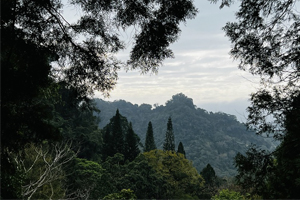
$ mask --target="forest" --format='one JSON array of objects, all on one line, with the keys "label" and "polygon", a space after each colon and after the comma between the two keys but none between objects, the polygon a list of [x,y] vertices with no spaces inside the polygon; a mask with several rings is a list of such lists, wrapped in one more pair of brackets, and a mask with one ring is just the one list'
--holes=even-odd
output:
[{"label": "forest", "polygon": [[220,112],[213,113],[197,107],[193,104],[193,99],[189,98],[183,94],[181,93],[175,95],[163,105],[159,105],[152,106],[148,104],[135,105],[129,102],[121,100],[110,102],[99,99],[94,99],[95,106],[102,111],[95,115],[100,117],[99,127],[102,128],[109,123],[110,118],[115,115],[116,110],[119,109],[120,113],[128,119],[132,123],[134,131],[144,143],[148,124],[151,120],[155,142],[158,148],[162,150],[166,129],[166,120],[170,115],[172,118],[175,140],[175,144],[177,147],[181,141],[184,145],[186,153],[186,157],[192,161],[194,166],[199,172],[209,163],[214,169],[217,175],[223,177],[234,177],[237,173],[235,166],[234,168],[233,159],[238,152],[245,153],[249,145],[255,144],[267,151],[273,151],[276,147],[277,143],[270,139],[257,136],[254,131],[247,130],[245,125],[236,120],[235,116]]},{"label": "forest", "polygon": [[[69,0],[70,4],[81,8],[82,14],[78,21],[70,23],[64,17],[63,12],[65,1],[55,0],[1,0],[1,199],[279,199],[299,199],[300,179],[300,71],[300,16],[296,0],[245,0],[239,3],[235,22],[228,22],[223,29],[231,44],[230,56],[239,62],[238,68],[260,77],[260,88],[250,95],[247,120],[244,125],[237,122],[234,116],[223,113],[211,113],[195,107],[191,99],[182,94],[175,95],[163,106],[152,107],[146,104],[136,106],[124,101],[114,102],[109,112],[105,112],[107,102],[92,98],[96,90],[107,96],[117,84],[119,69],[138,70],[142,73],[156,73],[166,59],[175,57],[170,45],[180,38],[180,24],[195,18],[198,11],[191,0],[166,1],[162,0]],[[135,28],[130,55],[127,61],[119,60],[115,54],[127,48],[117,32],[131,27]],[[222,8],[238,1],[232,0],[209,0]],[[276,146],[268,140],[256,139],[255,134],[276,140]],[[208,159],[211,155],[219,159],[214,163]],[[184,118],[180,113],[189,112]],[[228,163],[233,163],[234,168],[230,168]],[[135,108],[126,110],[127,105]]]}]

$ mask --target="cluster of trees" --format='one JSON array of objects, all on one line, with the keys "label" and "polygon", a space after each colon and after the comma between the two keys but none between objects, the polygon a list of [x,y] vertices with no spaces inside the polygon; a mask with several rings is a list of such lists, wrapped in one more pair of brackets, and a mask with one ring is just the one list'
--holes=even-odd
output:
[{"label": "cluster of trees", "polygon": [[[295,0],[247,0],[240,3],[238,12],[236,14],[236,22],[228,22],[223,29],[233,45],[230,53],[234,58],[239,60],[239,68],[243,70],[248,70],[251,74],[260,76],[260,87],[257,92],[251,94],[251,104],[248,108],[249,115],[246,123],[249,129],[255,130],[257,134],[267,136],[277,140],[280,144],[276,149],[270,152],[263,149],[256,145],[251,146],[245,154],[238,153],[235,159],[235,164],[238,170],[238,174],[236,177],[237,183],[247,190],[261,195],[265,198],[277,199],[282,198],[298,199],[300,196],[299,192],[300,184],[300,113],[300,48],[299,32],[300,30],[299,1]],[[222,0],[221,7],[230,5],[235,0]],[[210,0],[216,2],[219,0]]]},{"label": "cluster of trees", "polygon": [[199,172],[209,163],[211,164],[218,175],[222,177],[235,176],[237,172],[232,162],[237,152],[245,153],[248,147],[252,142],[262,147],[266,150],[273,150],[277,144],[272,142],[274,140],[262,138],[256,135],[254,131],[247,130],[244,124],[240,123],[235,116],[220,112],[216,113],[210,112],[195,106],[192,99],[181,93],[173,95],[166,105],[162,105],[154,107],[148,104],[144,104],[138,105],[122,100],[111,102],[98,99],[94,99],[95,105],[102,111],[98,115],[101,119],[99,126],[104,128],[119,107],[121,114],[127,117],[128,121],[131,121],[135,132],[141,139],[141,141],[145,141],[147,129],[150,120],[153,129],[153,133],[156,146],[160,149],[164,149],[165,135],[167,130],[166,119],[172,115],[172,126],[175,139],[175,143],[176,151],[182,141],[184,148],[187,158],[193,161],[193,164]]},{"label": "cluster of trees", "polygon": [[[151,122],[148,123],[145,144],[141,144],[139,137],[134,133],[131,123],[117,111],[108,124],[102,129],[98,129],[98,118],[93,115],[97,110],[89,99],[74,99],[76,90],[66,88],[64,83],[60,83],[57,91],[60,98],[55,103],[49,104],[55,117],[49,121],[59,131],[61,140],[57,141],[44,140],[40,143],[29,142],[15,152],[7,151],[7,163],[2,163],[2,194],[2,198],[21,198],[36,199],[59,198],[85,198],[96,199],[100,198],[111,199],[117,196],[143,199],[158,198],[201,198],[204,180],[191,163],[185,158],[183,146],[181,142],[176,153],[171,117],[168,119],[165,143],[166,149],[162,150],[157,150],[153,135],[153,128]],[[142,149],[146,153],[141,153]]]},{"label": "cluster of trees", "polygon": [[[62,12],[67,2],[54,0],[44,1],[2,0],[1,5],[1,181],[1,198],[8,199],[16,199],[25,198],[32,199],[80,197],[84,198],[91,194],[92,189],[101,179],[102,168],[97,165],[102,159],[102,151],[103,138],[97,123],[97,118],[92,114],[97,111],[88,96],[92,95],[95,89],[107,94],[116,84],[117,72],[121,67],[125,67],[134,69],[139,68],[142,72],[157,71],[164,59],[174,56],[168,45],[177,39],[180,31],[179,24],[194,17],[197,11],[192,2],[187,0],[170,3],[163,1],[117,1],[111,2],[71,1],[69,5],[82,8],[82,14],[76,22],[70,23],[65,19]],[[125,47],[118,34],[118,30],[128,28],[134,25],[138,30],[134,36],[134,43],[128,63],[117,60],[114,55]],[[97,177],[95,183],[81,182],[87,187],[71,190],[80,184],[77,180],[72,183],[70,172],[75,161],[79,161],[78,167],[87,166],[97,170],[90,177]],[[85,170],[81,176],[87,178]],[[95,194],[94,198],[103,198]]]},{"label": "cluster of trees", "polygon": [[[87,1],[73,0],[70,5],[81,7],[82,13],[77,22],[68,23],[63,16],[64,3],[58,0],[2,0],[1,6],[1,93],[1,198],[7,199],[97,198],[201,198],[201,189],[204,183],[203,179],[183,155],[174,151],[172,131],[168,132],[163,150],[151,150],[139,155],[134,159],[137,139],[129,123],[127,128],[108,125],[106,135],[98,128],[97,119],[93,114],[98,111],[88,97],[96,89],[106,94],[115,86],[118,76],[117,71],[122,67],[133,69],[139,68],[142,72],[156,72],[164,59],[172,57],[173,53],[169,48],[170,43],[175,42],[180,33],[179,24],[194,17],[197,11],[191,0],[166,1],[162,0],[122,1]],[[300,130],[299,49],[299,25],[300,19],[296,0],[243,0],[240,5],[240,9],[237,13],[237,22],[227,24],[224,28],[233,45],[231,55],[240,61],[239,68],[261,77],[261,89],[252,94],[247,125],[259,134],[267,134],[281,143],[276,150],[269,152],[252,147],[246,153],[237,155],[235,161],[238,172],[236,179],[239,185],[253,194],[261,195],[265,198],[299,198],[300,178],[300,139],[299,134]],[[119,37],[118,31],[127,28],[135,26],[134,41],[129,60],[124,63],[113,56],[126,47]],[[104,134],[110,142],[112,134],[124,134],[122,138],[121,149],[114,149],[115,154],[103,160]],[[245,196],[235,192],[225,190],[214,199],[229,197],[241,198]],[[235,0],[222,0],[221,7],[231,4]],[[176,109],[176,104],[171,101],[167,105]],[[192,104],[188,104],[186,108],[191,108]]]}]

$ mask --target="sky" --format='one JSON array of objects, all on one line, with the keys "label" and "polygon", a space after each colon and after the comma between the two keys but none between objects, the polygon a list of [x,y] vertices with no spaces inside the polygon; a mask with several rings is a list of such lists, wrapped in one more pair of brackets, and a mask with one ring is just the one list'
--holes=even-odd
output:
[{"label": "sky", "polygon": [[[121,70],[119,73],[119,79],[115,89],[110,92],[110,97],[106,98],[99,92],[95,91],[95,98],[100,98],[109,101],[113,101],[121,99],[139,105],[143,103],[164,105],[166,101],[172,98],[175,94],[182,93],[192,99],[195,105],[208,111],[217,112],[221,111],[229,114],[236,115],[238,120],[245,121],[247,115],[246,109],[249,104],[249,95],[257,90],[259,81],[258,77],[253,77],[250,73],[238,69],[238,61],[234,61],[229,54],[231,45],[222,28],[229,21],[235,21],[234,13],[239,9],[237,4],[232,5],[230,8],[226,7],[220,10],[218,4],[212,4],[207,0],[195,0],[194,2],[199,11],[195,19],[188,20],[186,24],[181,25],[181,33],[178,41],[170,46],[174,53],[175,58],[165,60],[163,66],[159,69],[158,74],[149,74],[143,75],[138,71],[129,71]],[[125,60],[128,56],[129,50],[118,53],[118,58]],[[130,34],[124,36],[130,38]],[[130,48],[130,42],[126,45]]]}]

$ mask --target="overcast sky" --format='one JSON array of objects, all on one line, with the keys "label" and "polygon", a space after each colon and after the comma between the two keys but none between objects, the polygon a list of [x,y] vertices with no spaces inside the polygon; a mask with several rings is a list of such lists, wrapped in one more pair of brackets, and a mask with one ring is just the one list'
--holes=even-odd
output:
[{"label": "overcast sky", "polygon": [[[166,60],[157,75],[142,75],[137,71],[130,71],[126,72],[123,70],[119,72],[119,78],[117,86],[110,94],[110,98],[105,98],[97,91],[95,97],[110,101],[122,99],[135,104],[147,103],[152,105],[156,103],[164,105],[166,101],[172,98],[172,96],[178,93],[182,93],[194,100],[194,104],[206,110],[215,112],[220,111],[231,114],[236,115],[238,119],[244,121],[247,114],[245,110],[249,103],[249,93],[256,91],[258,79],[254,77],[247,72],[240,71],[237,67],[238,61],[233,61],[229,54],[231,44],[222,29],[226,22],[234,20],[234,13],[237,9],[237,5],[234,5],[230,8],[219,9],[219,5],[209,3],[207,0],[196,0],[195,3],[199,11],[196,18],[182,25],[182,31],[178,41],[170,46],[174,53],[176,58]],[[126,57],[127,51],[120,53],[119,57],[122,58]]]}]

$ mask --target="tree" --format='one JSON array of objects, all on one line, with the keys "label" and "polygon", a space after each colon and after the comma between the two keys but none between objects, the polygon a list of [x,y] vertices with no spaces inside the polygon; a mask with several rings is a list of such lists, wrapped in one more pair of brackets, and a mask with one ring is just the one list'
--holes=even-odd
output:
[{"label": "tree", "polygon": [[[12,1],[6,0],[1,2],[1,6],[3,9],[1,21],[1,30],[9,32],[11,38],[19,36],[23,39],[52,50],[59,58],[57,70],[62,72],[66,81],[75,86],[80,93],[85,94],[91,93],[96,89],[104,92],[113,88],[117,79],[117,70],[124,66],[134,68],[140,68],[142,72],[156,71],[164,59],[174,56],[172,51],[168,48],[169,44],[175,42],[180,33],[179,24],[187,20],[195,17],[197,11],[191,0],[182,0],[169,3],[162,0],[158,1],[124,1],[120,0],[111,2],[99,2],[75,0],[71,2],[71,5],[80,7],[83,11],[77,22],[69,23],[64,16],[62,12],[66,3],[52,0],[48,1]],[[124,63],[116,59],[113,55],[125,48],[124,42],[120,38],[118,34],[121,28],[124,30],[133,26],[137,30],[134,35],[134,43],[128,62]],[[81,38],[81,41],[76,39],[81,36],[86,36]]]},{"label": "tree", "polygon": [[102,197],[106,194],[107,190],[107,186],[110,180],[108,180],[106,174],[105,169],[103,169],[101,165],[95,162],[84,159],[76,158],[64,169],[68,172],[68,175],[66,181],[67,188],[66,193],[66,198],[72,199],[76,198],[81,199],[97,199]]},{"label": "tree", "polygon": [[116,193],[110,194],[104,197],[103,199],[119,199],[132,200],[137,199],[136,195],[133,193],[135,192],[130,189],[123,189],[118,193]]},{"label": "tree", "polygon": [[268,152],[264,150],[259,149],[255,146],[251,146],[244,155],[240,153],[237,154],[235,158],[235,165],[237,169],[238,173],[235,178],[236,178],[237,183],[245,189],[252,190],[252,193],[256,193],[264,196],[269,197],[269,192],[273,192],[267,188],[267,186],[271,176],[273,176],[274,166],[274,159],[273,155]]},{"label": "tree", "polygon": [[102,135],[98,126],[99,118],[93,114],[100,112],[95,106],[91,99],[87,97],[78,97],[77,91],[72,87],[67,88],[66,83],[61,81],[59,84],[59,90],[58,90],[61,100],[55,104],[56,120],[56,126],[58,126],[61,132],[63,139],[68,141],[72,141],[73,146],[72,147],[75,152],[78,152],[77,157],[97,161],[101,161]]},{"label": "tree", "polygon": [[299,168],[300,164],[300,146],[299,148],[300,138],[299,134],[300,130],[299,126],[300,120],[300,95],[295,98],[292,104],[292,109],[286,112],[286,116],[285,125],[287,132],[281,143],[277,148],[277,149],[274,153],[275,160],[274,162],[275,168],[273,172],[274,175],[270,177],[268,185],[271,189],[270,198],[286,198],[295,199],[299,198],[300,178],[300,172]]},{"label": "tree", "polygon": [[224,189],[220,191],[219,194],[216,195],[212,197],[212,200],[234,200],[247,199],[246,197],[238,192],[227,190],[229,189]]},{"label": "tree", "polygon": [[147,152],[153,150],[157,148],[154,140],[153,131],[152,125],[151,121],[149,121],[146,135],[145,143],[145,147],[144,152]]},{"label": "tree", "polygon": [[173,151],[153,150],[152,151],[143,153],[150,166],[152,166],[159,174],[163,176],[164,180],[166,180],[168,184],[166,189],[164,198],[177,199],[187,199],[189,198],[196,199],[201,197],[201,192],[203,188],[204,184],[204,180],[201,175],[197,172],[196,168],[193,167],[192,162],[184,158],[184,156]]},{"label": "tree", "polygon": [[[296,8],[296,0],[273,1],[269,0],[265,1],[261,0],[256,1],[250,0],[241,2],[239,11],[236,14],[237,22],[228,22],[223,29],[232,42],[233,47],[230,53],[234,58],[240,60],[239,68],[243,70],[247,70],[254,75],[259,75],[261,78],[261,89],[251,95],[252,106],[248,108],[249,113],[247,125],[251,128],[255,128],[259,134],[266,133],[273,134],[274,138],[281,139],[284,133],[284,129],[278,129],[283,127],[284,112],[290,109],[293,98],[299,94],[299,66],[300,62],[299,43],[299,23],[300,19],[299,14]],[[273,124],[268,121],[270,117],[274,118]],[[226,0],[222,0],[222,6],[225,2],[229,3],[232,1]]]},{"label": "tree", "polygon": [[211,185],[213,184],[216,178],[216,175],[214,170],[211,166],[210,164],[206,164],[208,165],[204,168],[203,169],[200,173],[201,175],[204,179],[206,184]]},{"label": "tree", "polygon": [[[38,144],[45,140],[58,141],[61,137],[60,131],[54,125],[55,114],[53,103],[58,100],[58,96],[57,91],[58,87],[48,75],[51,69],[50,62],[54,54],[51,50],[37,45],[30,41],[24,41],[19,30],[15,30],[15,38],[9,30],[3,28],[4,12],[1,13],[1,93],[1,182],[4,187],[1,187],[1,194],[3,198],[19,198],[12,187],[13,183],[11,181],[17,170],[9,158],[11,152],[16,153],[28,143],[34,143]],[[1,6],[5,3],[13,3],[10,1],[1,1]],[[2,7],[3,11],[6,8]]]},{"label": "tree", "polygon": [[[281,168],[285,172],[290,171],[295,176],[282,177],[276,180],[295,182],[299,177],[299,173],[295,169],[298,162],[293,162],[300,158],[300,151],[295,147],[294,142],[298,142],[299,138],[295,135],[290,133],[295,131],[300,132],[300,126],[298,122],[291,127],[287,125],[290,120],[289,115],[294,108],[300,93],[300,77],[299,27],[300,19],[296,0],[273,1],[269,0],[247,0],[241,2],[239,11],[236,14],[237,22],[229,23],[223,28],[230,39],[233,47],[230,53],[234,58],[240,60],[239,68],[243,70],[248,70],[251,74],[260,76],[261,80],[261,88],[255,93],[251,94],[251,106],[247,108],[249,113],[247,123],[248,128],[256,130],[257,134],[270,136],[281,142],[281,147],[277,148],[274,152],[268,153],[250,148],[245,156],[237,155],[236,162],[240,170],[238,177],[241,180],[251,180],[259,184],[262,188],[269,187],[271,183],[275,180],[272,173],[278,173],[277,169],[280,169],[280,164],[271,168],[274,157],[274,155],[278,163],[286,163],[290,161],[296,165],[288,169]],[[296,184],[292,187],[285,186],[277,189],[267,189],[271,192],[265,195],[276,195],[274,196],[266,196],[266,198],[300,198],[295,192]],[[286,152],[294,152],[291,157],[285,160],[280,156]],[[234,0],[222,0],[221,7],[228,5]],[[251,178],[250,171],[254,171],[258,172]],[[295,119],[299,119],[299,112],[295,115]],[[259,183],[260,179],[265,181]],[[247,167],[247,163],[252,164]],[[264,185],[266,179],[268,183]],[[218,0],[210,0],[215,2]],[[258,166],[262,166],[261,170]]]},{"label": "tree", "polygon": [[103,133],[103,142],[102,153],[101,151],[102,155],[102,159],[104,162],[109,155],[111,158],[114,154],[115,153],[111,150],[114,148],[114,145],[112,141],[113,141],[110,129],[109,128],[111,127],[105,127],[107,128],[102,131]]},{"label": "tree", "polygon": [[[181,22],[194,18],[197,12],[191,0],[184,0],[168,2],[163,0],[137,1],[90,1],[74,0],[69,4],[82,9],[82,15],[75,23],[69,23],[63,15],[63,11],[67,2],[56,0],[29,0],[2,0],[1,5],[1,71],[3,75],[1,81],[2,85],[1,106],[2,121],[1,134],[2,143],[1,148],[1,164],[5,169],[1,175],[1,182],[8,187],[1,187],[2,198],[18,198],[10,187],[10,176],[14,174],[15,170],[8,159],[8,152],[17,152],[19,148],[30,142],[40,143],[44,140],[56,140],[61,139],[59,130],[52,123],[53,105],[49,97],[56,93],[50,86],[55,81],[64,80],[68,87],[73,86],[77,91],[78,97],[93,95],[94,90],[98,90],[107,95],[110,90],[114,88],[118,77],[117,71],[122,67],[134,69],[139,68],[144,73],[151,71],[156,72],[161,65],[164,59],[173,57],[173,52],[169,49],[169,45],[177,40],[180,32],[179,26]],[[136,31],[134,35],[134,44],[128,62],[123,62],[116,59],[115,55],[126,46],[120,38],[118,33],[121,29],[125,30],[134,26]]]},{"label": "tree", "polygon": [[129,128],[129,124],[126,118],[121,115],[120,114],[118,108],[115,115],[110,119],[110,123],[106,125],[103,129],[104,134],[103,137],[103,147],[102,156],[104,160],[108,157],[106,156],[112,156],[117,153],[125,154],[125,134]]},{"label": "tree", "polygon": [[[32,143],[27,145],[26,146],[23,152],[22,150],[17,154],[13,154],[9,156],[15,163],[17,169],[23,178],[19,187],[21,187],[21,197],[26,199],[57,198],[64,198],[65,189],[63,185],[65,174],[63,167],[73,160],[76,155],[70,148],[70,144],[57,144],[59,143],[49,145],[37,146]],[[14,188],[17,190],[19,188]]]},{"label": "tree", "polygon": [[163,150],[166,151],[175,151],[175,142],[173,130],[171,117],[169,117],[167,125],[167,132],[166,130],[165,140],[163,146]]},{"label": "tree", "polygon": [[123,153],[124,155],[124,131],[122,130],[121,119],[119,112],[119,111],[117,108],[116,114],[113,119],[112,122],[112,129],[111,127],[112,133],[112,138],[114,146],[113,152],[114,151],[116,153]]},{"label": "tree", "polygon": [[182,143],[181,141],[178,146],[177,154],[178,153],[180,153],[184,155],[185,158],[186,156],[185,155],[185,151]]},{"label": "tree", "polygon": [[130,161],[130,162],[134,160],[139,154],[140,153],[139,146],[139,138],[134,132],[132,128],[132,123],[130,122],[127,132],[125,136],[125,151],[124,149],[125,155],[125,159]]},{"label": "tree", "polygon": [[167,183],[163,176],[156,171],[148,162],[146,158],[143,154],[140,154],[134,161],[127,164],[126,167],[126,173],[122,176],[121,186],[125,185],[130,188],[134,191],[138,199],[161,199],[166,198]]}]

